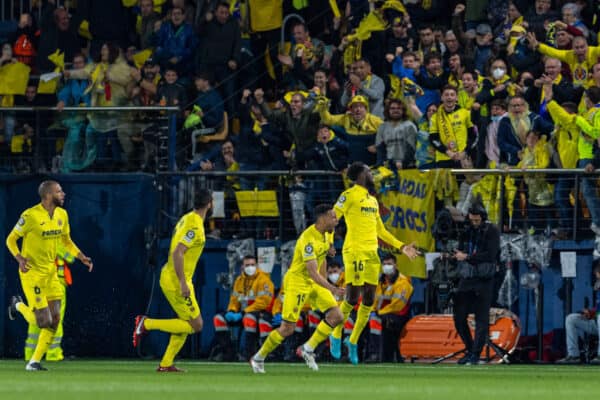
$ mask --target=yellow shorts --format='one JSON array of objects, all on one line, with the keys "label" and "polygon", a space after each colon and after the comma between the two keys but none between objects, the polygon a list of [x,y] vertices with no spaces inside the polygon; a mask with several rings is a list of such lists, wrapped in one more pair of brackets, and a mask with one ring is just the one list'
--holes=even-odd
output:
[{"label": "yellow shorts", "polygon": [[161,275],[160,286],[167,300],[179,318],[188,321],[195,319],[200,315],[200,309],[197,302],[193,285],[189,283],[190,297],[183,297],[179,288],[174,289],[169,285],[164,283]]},{"label": "yellow shorts", "polygon": [[324,312],[338,305],[333,295],[330,291],[315,283],[311,285],[302,284],[295,286],[293,280],[286,280],[284,285],[285,289],[282,312],[282,320],[289,322],[294,323],[298,320],[305,303],[309,303],[313,310],[317,310]]},{"label": "yellow shorts", "polygon": [[43,309],[48,307],[48,301],[58,300],[62,299],[65,290],[64,286],[60,283],[56,270],[50,273],[40,273],[34,270],[23,273],[19,269],[19,274],[23,290],[28,304],[32,309],[37,310]]},{"label": "yellow shorts", "polygon": [[381,269],[381,263],[377,251],[343,252],[343,260],[345,272],[345,283],[355,286],[362,286],[366,283],[368,284],[377,285],[379,281],[379,277]]}]

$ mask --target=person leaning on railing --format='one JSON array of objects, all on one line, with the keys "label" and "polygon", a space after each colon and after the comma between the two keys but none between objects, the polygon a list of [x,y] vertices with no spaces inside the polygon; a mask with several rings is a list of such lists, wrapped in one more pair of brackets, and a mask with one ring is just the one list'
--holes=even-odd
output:
[{"label": "person leaning on railing", "polygon": [[[586,172],[593,172],[595,169],[593,162],[594,156],[594,143],[600,136],[600,104],[600,88],[594,86],[589,88],[585,91],[584,98],[585,104],[588,109],[584,115],[571,114],[553,100],[552,86],[546,83],[544,86],[545,97],[549,100],[548,105],[548,109],[553,119],[562,125],[572,128],[574,124],[579,130],[579,137],[577,143],[578,156],[579,160],[577,163],[577,168],[585,168]],[[597,195],[595,177],[584,177],[582,180],[582,189],[583,195],[591,215],[592,221],[590,228],[596,235],[600,235],[600,200]]]}]

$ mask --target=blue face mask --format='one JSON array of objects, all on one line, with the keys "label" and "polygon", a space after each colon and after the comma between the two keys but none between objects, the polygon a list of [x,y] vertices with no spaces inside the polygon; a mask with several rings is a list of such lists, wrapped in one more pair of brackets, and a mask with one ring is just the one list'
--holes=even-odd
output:
[{"label": "blue face mask", "polygon": [[497,122],[503,117],[501,116],[492,116],[491,119],[492,122]]}]

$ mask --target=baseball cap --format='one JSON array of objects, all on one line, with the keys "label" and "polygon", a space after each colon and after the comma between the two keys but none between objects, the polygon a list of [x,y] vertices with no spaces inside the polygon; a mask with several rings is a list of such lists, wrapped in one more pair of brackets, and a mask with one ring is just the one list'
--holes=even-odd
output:
[{"label": "baseball cap", "polygon": [[491,29],[490,25],[483,23],[481,24],[479,24],[476,29],[476,34],[484,35],[489,33],[490,34],[492,33],[492,29]]}]

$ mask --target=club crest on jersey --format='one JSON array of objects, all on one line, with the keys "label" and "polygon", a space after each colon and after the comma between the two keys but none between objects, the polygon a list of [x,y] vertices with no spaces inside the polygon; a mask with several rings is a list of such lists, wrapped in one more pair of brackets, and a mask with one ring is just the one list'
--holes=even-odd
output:
[{"label": "club crest on jersey", "polygon": [[309,256],[313,255],[313,250],[314,252],[313,246],[311,244],[307,244],[305,247],[304,252],[305,250],[305,256]]},{"label": "club crest on jersey", "polygon": [[345,203],[346,199],[346,196],[345,195],[341,195],[338,200],[337,203],[337,205],[341,207]]},{"label": "club crest on jersey", "polygon": [[63,223],[61,219],[57,219],[59,220],[57,222],[58,226],[62,226]]}]

